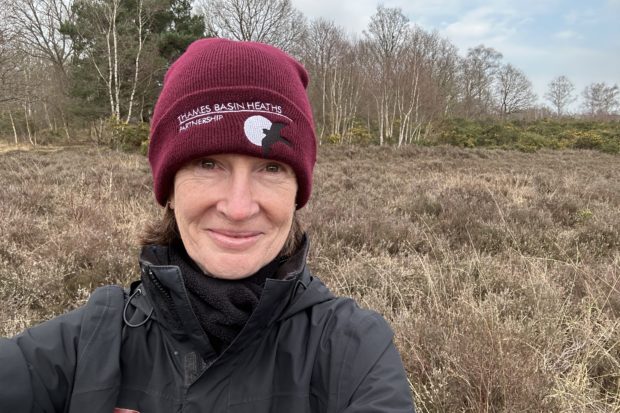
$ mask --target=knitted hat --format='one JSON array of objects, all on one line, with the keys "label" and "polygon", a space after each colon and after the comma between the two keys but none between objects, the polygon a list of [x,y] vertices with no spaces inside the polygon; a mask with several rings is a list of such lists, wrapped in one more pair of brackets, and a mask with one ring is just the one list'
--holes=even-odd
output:
[{"label": "knitted hat", "polygon": [[176,172],[188,161],[208,155],[222,153],[235,153],[276,160],[291,166],[296,175],[298,189],[296,202],[298,208],[304,206],[310,197],[312,182],[312,173],[316,158],[316,145],[312,114],[306,91],[309,76],[300,63],[279,49],[265,44],[213,38],[194,41],[169,69],[164,79],[163,88],[155,106],[152,121],[148,156],[152,171],[155,197],[162,206],[166,203],[171,191]]}]

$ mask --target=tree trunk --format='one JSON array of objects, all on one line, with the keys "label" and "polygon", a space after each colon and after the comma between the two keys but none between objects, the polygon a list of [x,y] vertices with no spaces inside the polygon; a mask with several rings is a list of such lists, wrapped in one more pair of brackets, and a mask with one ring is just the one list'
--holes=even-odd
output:
[{"label": "tree trunk", "polygon": [[116,27],[116,22],[118,11],[118,0],[113,0],[112,32],[113,40],[114,62],[114,80],[115,102],[115,108],[114,115],[116,119],[120,121],[120,86],[118,72],[119,71],[118,64],[118,39]]},{"label": "tree trunk", "polygon": [[47,104],[44,100],[43,102],[44,112],[49,129],[55,132],[55,129],[52,123],[50,118],[48,109]]},{"label": "tree trunk", "polygon": [[130,97],[126,123],[130,122],[132,111],[134,98],[137,86],[138,81],[139,67],[140,57],[143,45],[143,25],[142,14],[143,0],[139,0],[138,5],[138,33],[139,39],[138,49],[135,60],[135,65],[134,80]]},{"label": "tree trunk", "polygon": [[12,127],[14,134],[14,138],[16,146],[18,143],[18,137],[16,127],[13,116],[12,117],[12,113],[9,109],[9,115],[11,122]]},{"label": "tree trunk", "polygon": [[61,110],[61,117],[65,134],[67,138],[68,143],[69,142],[71,141],[71,137],[69,132],[68,123],[67,121],[63,110]]},{"label": "tree trunk", "polygon": [[27,133],[28,138],[30,143],[34,146],[35,146],[35,142],[33,141],[29,123],[28,118],[29,117],[28,110],[28,105],[26,102],[24,105],[25,122]]},{"label": "tree trunk", "polygon": [[327,74],[325,68],[322,68],[322,91],[321,95],[322,100],[321,113],[321,122],[319,138],[319,145],[321,145],[324,135],[325,128],[326,102],[326,80]]},{"label": "tree trunk", "polygon": [[111,24],[108,29],[108,33],[106,35],[106,43],[108,55],[108,78],[107,83],[109,99],[110,103],[110,116],[115,117],[115,109],[114,96],[112,86],[113,77],[112,66],[112,52],[110,43],[111,29]]},{"label": "tree trunk", "polygon": [[384,141],[384,126],[383,105],[383,94],[381,97],[381,101],[377,100],[379,124],[379,142],[380,146],[382,146]]}]

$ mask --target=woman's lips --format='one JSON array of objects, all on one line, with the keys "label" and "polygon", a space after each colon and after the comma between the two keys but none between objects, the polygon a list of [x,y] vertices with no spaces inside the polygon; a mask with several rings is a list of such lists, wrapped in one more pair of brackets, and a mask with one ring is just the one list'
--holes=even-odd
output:
[{"label": "woman's lips", "polygon": [[240,250],[246,249],[254,245],[263,233],[259,231],[232,231],[220,229],[208,229],[207,232],[215,243],[222,248]]}]

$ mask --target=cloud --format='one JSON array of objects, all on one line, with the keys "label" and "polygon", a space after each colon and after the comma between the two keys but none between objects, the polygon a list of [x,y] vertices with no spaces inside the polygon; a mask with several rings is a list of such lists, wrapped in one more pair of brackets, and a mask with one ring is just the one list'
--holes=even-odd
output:
[{"label": "cloud", "polygon": [[522,24],[526,21],[526,17],[520,15],[510,8],[504,8],[500,10],[492,7],[483,6],[463,14],[460,18],[444,26],[441,30],[441,34],[447,37],[461,49],[465,49],[479,44],[483,44],[494,47],[503,43],[515,33],[516,27]]},{"label": "cloud", "polygon": [[570,25],[575,24],[579,19],[579,14],[577,11],[573,10],[569,11],[571,12],[566,13],[563,17],[565,22]]},{"label": "cloud", "polygon": [[408,14],[415,20],[420,17],[423,18],[430,18],[440,16],[444,16],[452,14],[458,14],[464,10],[466,6],[462,0],[436,0],[432,1],[424,0],[410,0],[405,2],[392,0],[393,1],[383,2],[385,7],[398,7],[402,9],[404,13]]},{"label": "cloud", "polygon": [[[571,10],[563,15],[563,19],[568,25],[585,24],[595,24],[600,21],[601,18],[604,17],[600,10],[597,10],[590,8],[583,10]],[[620,0],[613,0],[619,3],[620,3]]]},{"label": "cloud", "polygon": [[554,35],[555,38],[562,40],[573,40],[580,39],[584,38],[579,33],[569,30],[563,30],[565,31],[556,32]]},{"label": "cloud", "polygon": [[351,34],[361,34],[362,30],[366,29],[372,15],[375,13],[378,3],[374,0],[359,0],[355,1],[347,0],[330,1],[300,0],[293,0],[293,6],[302,12],[308,18],[313,19],[321,17],[325,19],[333,21]]},{"label": "cloud", "polygon": [[468,38],[481,38],[489,35],[493,26],[491,22],[482,20],[463,20],[448,25],[444,30],[445,34],[450,37],[459,38],[467,37]]}]

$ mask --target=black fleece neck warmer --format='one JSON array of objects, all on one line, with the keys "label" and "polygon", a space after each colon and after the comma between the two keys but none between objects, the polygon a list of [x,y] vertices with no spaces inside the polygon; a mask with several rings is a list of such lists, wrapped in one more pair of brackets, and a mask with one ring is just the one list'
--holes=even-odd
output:
[{"label": "black fleece neck warmer", "polygon": [[238,280],[227,280],[214,278],[203,273],[188,255],[181,242],[176,242],[169,249],[169,263],[180,268],[192,307],[201,325],[211,342],[216,352],[220,353],[228,346],[241,330],[258,304],[266,279],[273,277],[280,263],[277,258],[266,265],[255,274],[249,277]]}]

